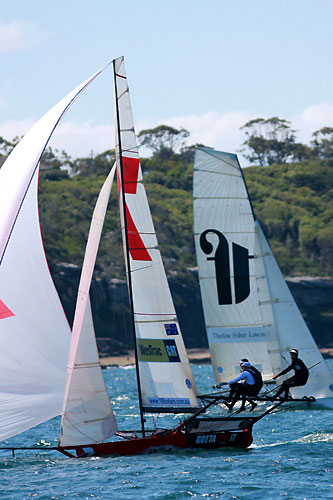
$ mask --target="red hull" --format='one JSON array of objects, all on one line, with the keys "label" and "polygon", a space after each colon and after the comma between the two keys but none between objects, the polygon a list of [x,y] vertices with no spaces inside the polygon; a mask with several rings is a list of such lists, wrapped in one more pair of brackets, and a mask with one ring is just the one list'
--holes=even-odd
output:
[{"label": "red hull", "polygon": [[169,451],[173,449],[185,449],[189,448],[206,449],[214,449],[224,447],[248,448],[252,442],[252,425],[245,429],[220,432],[193,433],[187,432],[180,426],[175,429],[168,431],[157,432],[149,437],[142,438],[132,437],[123,441],[112,442],[96,444],[88,444],[84,446],[62,447],[58,447],[59,451],[67,456],[79,458],[83,457],[94,456],[134,455],[162,451]]}]

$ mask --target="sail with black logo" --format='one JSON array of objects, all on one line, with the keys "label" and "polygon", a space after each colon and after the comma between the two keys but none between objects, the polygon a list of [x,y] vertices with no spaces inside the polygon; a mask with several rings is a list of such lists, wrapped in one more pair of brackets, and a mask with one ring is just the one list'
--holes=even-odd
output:
[{"label": "sail with black logo", "polygon": [[207,333],[216,383],[234,378],[239,371],[239,359],[246,357],[261,371],[264,379],[268,380],[288,365],[290,348],[297,346],[301,357],[308,367],[316,365],[310,372],[309,383],[304,387],[291,389],[292,395],[298,398],[310,393],[323,404],[333,406],[333,379],[287,286],[253,210],[237,155],[206,148],[198,148],[195,155],[194,174],[194,233],[200,285]]}]

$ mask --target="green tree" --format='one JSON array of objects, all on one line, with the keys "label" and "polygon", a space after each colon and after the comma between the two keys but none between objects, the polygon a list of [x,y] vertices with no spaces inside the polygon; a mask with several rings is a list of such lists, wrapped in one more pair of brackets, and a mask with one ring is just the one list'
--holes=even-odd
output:
[{"label": "green tree", "polygon": [[86,177],[94,174],[101,175],[107,175],[111,169],[115,160],[115,150],[108,150],[94,157],[92,151],[90,157],[77,158],[72,164],[72,174],[79,174]]},{"label": "green tree", "polygon": [[333,160],[333,127],[324,127],[317,131],[312,134],[313,138],[311,142],[314,152],[319,158],[324,159],[329,159]]},{"label": "green tree", "polygon": [[140,146],[145,146],[153,151],[153,156],[157,156],[159,159],[164,160],[170,158],[175,152],[178,147],[182,147],[186,138],[189,136],[189,132],[182,128],[178,130],[172,127],[165,125],[161,125],[152,129],[142,130],[138,135],[139,142]]},{"label": "green tree", "polygon": [[[244,155],[249,161],[265,166],[277,163],[278,164],[284,163],[293,158],[296,147],[295,136],[295,130],[290,129],[290,122],[277,117],[273,117],[268,119],[257,118],[246,123],[241,129],[245,131],[247,138],[243,144],[246,147],[241,151],[246,153]],[[298,144],[298,149],[300,154],[300,148]]]}]

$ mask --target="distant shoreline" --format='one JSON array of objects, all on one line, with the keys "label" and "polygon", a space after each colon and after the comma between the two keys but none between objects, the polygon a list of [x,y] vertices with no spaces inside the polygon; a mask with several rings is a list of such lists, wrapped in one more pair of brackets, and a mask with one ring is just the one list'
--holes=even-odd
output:
[{"label": "distant shoreline", "polygon": [[[133,351],[128,352],[130,353],[124,355],[118,356],[104,357],[100,358],[100,362],[102,367],[114,366],[114,367],[134,365],[135,360]],[[211,362],[210,354],[209,349],[188,349],[187,351],[190,363],[195,363],[206,364]],[[325,359],[333,358],[333,348],[321,348],[320,351]]]}]

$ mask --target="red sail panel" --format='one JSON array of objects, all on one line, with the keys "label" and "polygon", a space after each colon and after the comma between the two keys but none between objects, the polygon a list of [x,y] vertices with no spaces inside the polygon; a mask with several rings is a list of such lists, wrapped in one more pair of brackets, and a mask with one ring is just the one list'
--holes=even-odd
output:
[{"label": "red sail panel", "polygon": [[128,237],[129,251],[131,256],[133,260],[146,261],[150,261],[152,260],[145,246],[137,229],[129,211],[127,205],[126,206],[127,225],[128,231]]},{"label": "red sail panel", "polygon": [[0,319],[8,318],[9,317],[14,316],[14,314],[4,303],[0,298]]},{"label": "red sail panel", "polygon": [[139,167],[139,163],[140,163],[138,158],[131,158],[123,156],[122,158],[123,164],[124,179],[125,191],[126,194],[136,194],[137,188],[138,177]]}]

